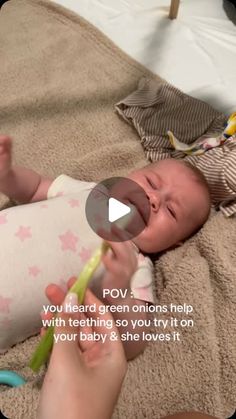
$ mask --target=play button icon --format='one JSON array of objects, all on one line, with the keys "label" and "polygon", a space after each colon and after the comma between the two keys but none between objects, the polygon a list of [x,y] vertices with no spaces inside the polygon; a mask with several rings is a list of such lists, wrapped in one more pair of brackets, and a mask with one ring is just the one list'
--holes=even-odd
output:
[{"label": "play button icon", "polygon": [[109,198],[108,203],[108,218],[109,222],[113,222],[118,220],[131,212],[131,208],[114,198]]},{"label": "play button icon", "polygon": [[131,179],[122,177],[112,177],[104,180],[96,185],[91,191],[87,199],[85,208],[87,221],[94,232],[105,240],[114,241],[121,241],[130,240],[140,234],[147,225],[149,220],[150,210],[149,200],[143,188]]}]

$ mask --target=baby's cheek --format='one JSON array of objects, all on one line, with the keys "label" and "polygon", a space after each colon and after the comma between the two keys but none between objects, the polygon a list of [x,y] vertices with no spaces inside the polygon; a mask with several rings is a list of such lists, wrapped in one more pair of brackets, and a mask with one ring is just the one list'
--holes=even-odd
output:
[{"label": "baby's cheek", "polygon": [[166,250],[173,246],[178,242],[180,235],[178,231],[177,226],[169,225],[163,225],[158,229],[152,232],[152,237],[150,237],[150,240],[152,244],[153,249],[152,252],[158,252]]},{"label": "baby's cheek", "polygon": [[133,239],[133,241],[142,253],[153,253],[159,251],[158,248],[158,239],[156,235],[151,232],[146,231],[145,232],[146,228],[141,234]]}]

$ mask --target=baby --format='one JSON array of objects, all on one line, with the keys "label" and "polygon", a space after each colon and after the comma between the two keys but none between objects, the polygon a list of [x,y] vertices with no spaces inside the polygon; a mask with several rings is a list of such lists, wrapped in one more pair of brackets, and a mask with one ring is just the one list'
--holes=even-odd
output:
[{"label": "baby", "polygon": [[[64,285],[69,277],[78,275],[87,260],[101,242],[101,238],[93,232],[86,221],[85,212],[86,199],[95,184],[91,182],[84,182],[62,175],[54,180],[42,177],[33,171],[22,167],[11,167],[11,139],[6,136],[0,136],[0,191],[20,204],[24,204],[1,211],[0,216],[0,232],[1,236],[0,255],[1,272],[0,281],[0,350],[4,351],[14,344],[38,332],[40,328],[40,312],[47,300],[44,294],[45,287],[54,279],[58,287]],[[152,287],[152,264],[146,254],[157,253],[175,246],[179,244],[199,229],[207,219],[210,209],[210,197],[207,184],[202,174],[185,163],[172,159],[167,159],[132,172],[127,177],[142,187],[150,203],[150,216],[147,224],[141,233],[131,241],[121,242],[109,242],[112,250],[103,257],[103,264],[94,276],[93,284],[98,283],[100,288],[95,290],[99,298],[103,288],[115,288],[128,290],[125,298],[115,299],[109,296],[102,300],[109,306],[122,305],[132,306],[153,302]],[[127,358],[133,358],[144,349],[145,343],[141,340],[124,341]],[[122,323],[122,319],[133,320],[147,317],[146,313],[133,313],[131,309],[125,312],[113,311],[114,318]],[[146,327],[125,327],[121,325],[118,331],[122,333],[142,334]]]}]

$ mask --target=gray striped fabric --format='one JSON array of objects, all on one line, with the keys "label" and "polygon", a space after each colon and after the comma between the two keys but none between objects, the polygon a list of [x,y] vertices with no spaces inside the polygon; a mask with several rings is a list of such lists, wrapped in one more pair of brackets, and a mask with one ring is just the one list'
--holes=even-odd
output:
[{"label": "gray striped fabric", "polygon": [[210,150],[199,156],[186,156],[183,152],[174,150],[168,138],[167,131],[171,130],[182,143],[190,144],[204,134],[210,137],[223,131],[227,119],[225,115],[215,110],[209,105],[182,92],[165,81],[142,78],[139,83],[137,90],[116,105],[116,110],[128,123],[134,126],[138,133],[147,158],[150,162],[168,158],[185,159],[202,171],[206,178],[210,187],[213,206],[218,208],[227,216],[233,215],[236,211],[236,136],[231,137],[225,141],[224,145]]}]

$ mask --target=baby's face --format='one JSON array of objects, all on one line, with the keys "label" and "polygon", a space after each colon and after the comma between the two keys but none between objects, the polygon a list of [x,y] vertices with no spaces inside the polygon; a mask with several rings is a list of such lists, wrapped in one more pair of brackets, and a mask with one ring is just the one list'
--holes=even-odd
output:
[{"label": "baby's face", "polygon": [[210,205],[210,201],[208,192],[204,186],[196,180],[196,176],[191,169],[180,162],[171,159],[167,159],[156,163],[151,164],[141,169],[131,172],[127,177],[131,179],[141,186],[145,192],[150,202],[150,217],[148,223],[142,232],[133,240],[140,250],[147,253],[155,253],[169,248],[177,244],[188,237],[203,224],[209,211]]}]

